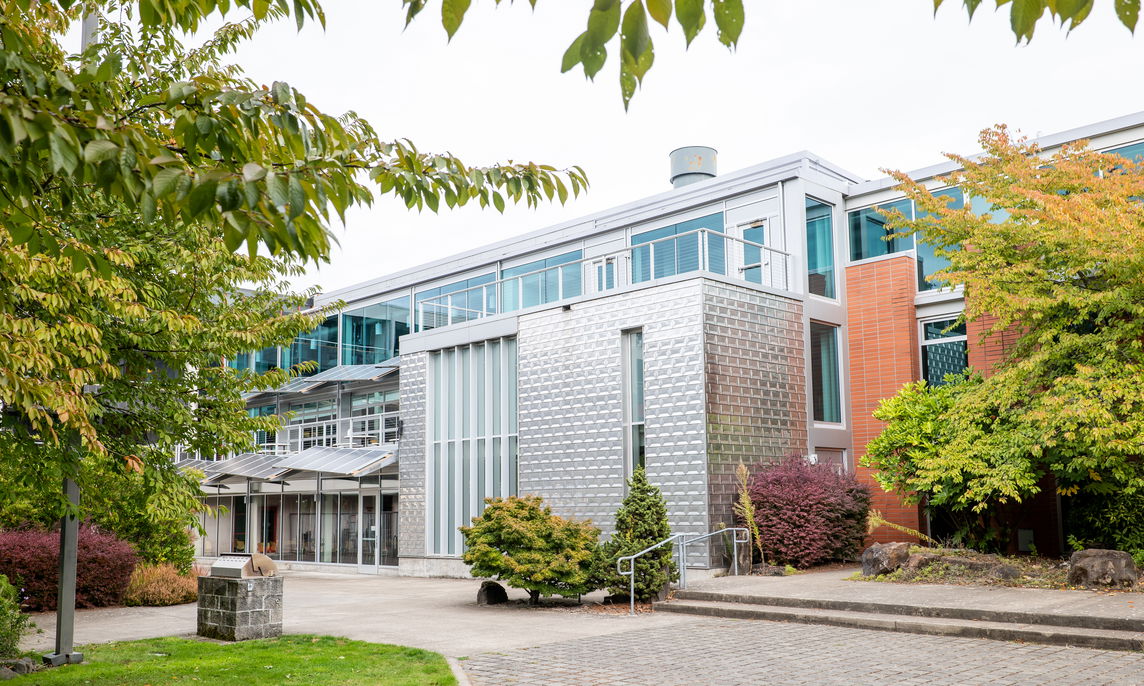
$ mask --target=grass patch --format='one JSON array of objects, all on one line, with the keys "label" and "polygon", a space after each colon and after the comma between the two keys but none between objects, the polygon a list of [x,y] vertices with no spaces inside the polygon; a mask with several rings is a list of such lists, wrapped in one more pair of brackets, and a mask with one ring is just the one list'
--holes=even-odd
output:
[{"label": "grass patch", "polygon": [[445,659],[440,654],[413,648],[307,635],[291,635],[278,638],[226,644],[183,638],[164,638],[86,646],[80,649],[85,659],[84,663],[40,671],[11,682],[18,686],[67,684],[71,686],[113,684],[120,686],[138,686],[162,684],[199,684],[213,686],[245,686],[289,684],[323,686],[381,685],[390,686],[452,685],[457,684]]}]

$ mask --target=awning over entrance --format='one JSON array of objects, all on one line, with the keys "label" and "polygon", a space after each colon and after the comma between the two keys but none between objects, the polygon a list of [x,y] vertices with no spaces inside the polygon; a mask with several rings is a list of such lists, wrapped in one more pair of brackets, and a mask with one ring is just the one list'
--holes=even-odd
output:
[{"label": "awning over entrance", "polygon": [[395,462],[397,458],[396,445],[389,444],[369,447],[313,447],[296,454],[276,457],[274,467],[284,469],[320,472],[352,476],[360,476],[367,472],[375,472]]},{"label": "awning over entrance", "polygon": [[223,479],[229,476],[236,476],[267,480],[273,480],[283,475],[290,470],[277,467],[276,463],[280,460],[281,456],[263,453],[246,453],[224,460],[210,463],[210,466],[205,468],[207,475],[206,483],[212,483]]}]

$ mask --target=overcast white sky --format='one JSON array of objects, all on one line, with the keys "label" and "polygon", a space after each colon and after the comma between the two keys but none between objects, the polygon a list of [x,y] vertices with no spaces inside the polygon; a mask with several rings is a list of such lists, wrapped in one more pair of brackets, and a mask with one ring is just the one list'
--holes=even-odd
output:
[{"label": "overcast white sky", "polygon": [[614,58],[592,84],[578,71],[559,74],[564,47],[582,31],[591,0],[541,0],[534,12],[524,0],[496,8],[491,0],[477,0],[456,38],[447,44],[436,1],[405,31],[399,0],[326,0],[327,26],[296,31],[292,21],[265,30],[235,58],[258,81],[286,80],[327,113],[354,110],[371,121],[385,138],[410,137],[422,150],[451,151],[470,164],[512,160],[584,166],[592,185],[587,195],[564,206],[510,207],[503,215],[474,206],[438,214],[408,212],[400,200],[381,196],[372,208],[351,212],[330,264],[312,268],[297,286],[317,285],[328,291],[669,189],[667,152],[684,144],[717,147],[722,173],[806,148],[859,175],[877,178],[881,167],[912,169],[940,161],[941,152],[974,153],[978,130],[1001,121],[1032,135],[1054,132],[1144,109],[1138,76],[1144,61],[1144,35],[1136,39],[1112,17],[1112,0],[1099,0],[1091,18],[1071,36],[1043,20],[1031,45],[1015,47],[1006,11],[995,14],[986,2],[970,25],[959,0],[949,0],[935,18],[930,0],[767,0],[750,2],[739,50],[734,55],[718,44],[711,24],[686,53],[678,26],[669,34],[653,23],[657,62],[627,113],[622,109]]}]

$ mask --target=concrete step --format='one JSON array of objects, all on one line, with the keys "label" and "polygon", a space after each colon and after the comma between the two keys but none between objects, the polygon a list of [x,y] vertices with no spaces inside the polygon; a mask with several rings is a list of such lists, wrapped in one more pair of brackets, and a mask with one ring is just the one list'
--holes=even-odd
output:
[{"label": "concrete step", "polygon": [[813,609],[919,617],[967,620],[1012,624],[1027,624],[1144,633],[1144,619],[1113,616],[1110,612],[1103,615],[1040,611],[1036,612],[965,606],[941,606],[869,601],[852,601],[823,598],[729,593],[695,590],[676,590],[674,598],[678,600],[720,602],[779,607]]},{"label": "concrete step", "polygon": [[1144,650],[1144,632],[1082,627],[1065,627],[1041,624],[943,617],[910,616],[903,613],[892,613],[770,605],[757,602],[732,602],[713,600],[683,599],[678,597],[674,600],[654,603],[655,610],[715,617],[793,622],[933,635],[952,636],[1127,651]]}]

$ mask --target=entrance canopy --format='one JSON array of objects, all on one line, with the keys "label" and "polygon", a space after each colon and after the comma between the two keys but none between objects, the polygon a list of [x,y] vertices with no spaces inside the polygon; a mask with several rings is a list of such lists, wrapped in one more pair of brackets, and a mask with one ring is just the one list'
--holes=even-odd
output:
[{"label": "entrance canopy", "polygon": [[367,472],[375,472],[397,461],[396,445],[387,444],[378,446],[356,447],[313,447],[296,454],[277,456],[273,466],[281,469],[320,472],[351,476],[360,476]]},{"label": "entrance canopy", "polygon": [[210,484],[230,476],[247,477],[256,479],[273,480],[279,478],[290,470],[277,467],[275,463],[281,458],[277,455],[261,453],[244,453],[228,459],[210,463],[204,469],[207,473],[206,483]]}]

